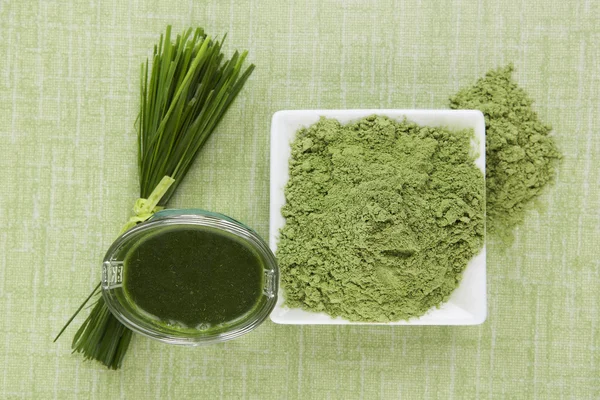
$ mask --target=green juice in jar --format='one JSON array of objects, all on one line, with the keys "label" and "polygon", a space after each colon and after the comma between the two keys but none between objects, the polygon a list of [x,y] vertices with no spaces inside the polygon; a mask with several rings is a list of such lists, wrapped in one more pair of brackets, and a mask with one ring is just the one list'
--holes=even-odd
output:
[{"label": "green juice in jar", "polygon": [[242,318],[257,306],[263,291],[263,273],[264,267],[261,259],[255,251],[233,235],[213,228],[200,226],[183,227],[165,227],[143,238],[131,248],[124,258],[123,269],[123,287],[126,298],[148,317],[157,322],[173,328],[185,330],[204,330],[223,325]]}]

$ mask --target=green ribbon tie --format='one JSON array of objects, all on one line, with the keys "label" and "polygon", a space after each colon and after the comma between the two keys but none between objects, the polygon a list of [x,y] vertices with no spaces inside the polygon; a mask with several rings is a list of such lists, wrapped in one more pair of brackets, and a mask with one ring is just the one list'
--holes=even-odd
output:
[{"label": "green ribbon tie", "polygon": [[164,176],[147,199],[141,198],[137,199],[133,208],[134,215],[130,218],[121,230],[120,235],[132,228],[139,223],[147,220],[155,213],[165,208],[161,206],[157,206],[161,199],[175,181],[174,179],[168,176]]}]

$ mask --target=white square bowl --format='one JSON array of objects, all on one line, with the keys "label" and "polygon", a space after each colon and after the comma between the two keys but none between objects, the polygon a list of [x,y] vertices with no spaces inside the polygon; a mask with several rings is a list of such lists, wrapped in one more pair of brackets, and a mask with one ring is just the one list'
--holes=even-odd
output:
[{"label": "white square bowl", "polygon": [[[476,110],[412,110],[390,109],[358,109],[356,110],[286,110],[277,112],[272,116],[270,154],[270,225],[269,244],[272,250],[276,251],[280,229],[285,225],[285,220],[281,214],[281,209],[285,202],[284,188],[289,178],[288,162],[291,154],[291,144],[298,130],[318,122],[321,116],[336,119],[344,124],[372,115],[382,115],[401,122],[405,118],[420,125],[453,129],[473,128],[476,136],[471,145],[478,151],[479,156],[475,163],[485,175],[485,123],[483,114]],[[470,261],[463,273],[462,280],[448,300],[437,308],[433,307],[423,316],[407,320],[385,323],[361,322],[351,322],[340,317],[334,318],[324,313],[310,312],[301,309],[284,306],[285,301],[283,291],[280,286],[277,303],[270,316],[273,322],[283,324],[329,324],[384,325],[475,325],[483,323],[487,317],[486,288],[486,250],[485,241],[481,252]]]}]

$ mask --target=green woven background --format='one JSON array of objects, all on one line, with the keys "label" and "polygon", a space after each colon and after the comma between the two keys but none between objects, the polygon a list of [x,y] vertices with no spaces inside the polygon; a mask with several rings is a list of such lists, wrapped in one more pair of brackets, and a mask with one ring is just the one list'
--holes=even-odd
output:
[{"label": "green woven background", "polygon": [[[0,399],[24,398],[219,399],[367,399],[384,398],[427,399],[517,398],[598,399],[600,390],[600,3],[592,0],[442,1],[261,1],[17,0],[0,2],[0,170],[0,366]],[[448,96],[493,68],[514,61],[517,81],[530,92],[543,119],[553,125],[557,141],[565,157],[554,186],[549,188],[518,233],[515,245],[504,253],[488,245],[489,318],[479,327],[318,327],[278,326],[268,321],[253,333],[229,343],[198,348],[177,348],[136,337],[121,371],[114,372],[69,353],[74,327],[55,345],[52,338],[99,279],[100,259],[126,219],[137,195],[134,122],[138,103],[139,66],[169,22],[176,31],[198,24],[217,36],[228,32],[228,49],[247,48],[257,69],[183,185],[171,206],[203,208],[223,212],[249,224],[265,237],[268,233],[268,139],[271,113],[281,109],[324,108],[445,108]]]}]

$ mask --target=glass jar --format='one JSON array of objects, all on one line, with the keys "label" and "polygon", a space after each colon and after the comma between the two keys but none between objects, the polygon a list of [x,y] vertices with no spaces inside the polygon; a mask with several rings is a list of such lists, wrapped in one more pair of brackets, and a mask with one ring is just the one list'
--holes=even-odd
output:
[{"label": "glass jar", "polygon": [[[104,259],[102,273],[102,294],[108,307],[117,319],[134,332],[169,344],[196,345],[220,342],[236,338],[255,329],[266,319],[275,305],[277,298],[279,275],[276,259],[268,246],[256,232],[239,222],[224,215],[197,209],[175,210],[171,209],[158,212],[147,221],[139,224],[122,235],[111,245]],[[167,227],[172,230],[196,228],[217,231],[217,233],[231,236],[256,254],[262,266],[262,292],[253,308],[242,316],[228,323],[201,329],[182,329],[151,318],[127,294],[123,284],[125,268],[125,260],[129,251],[151,235]]]}]

